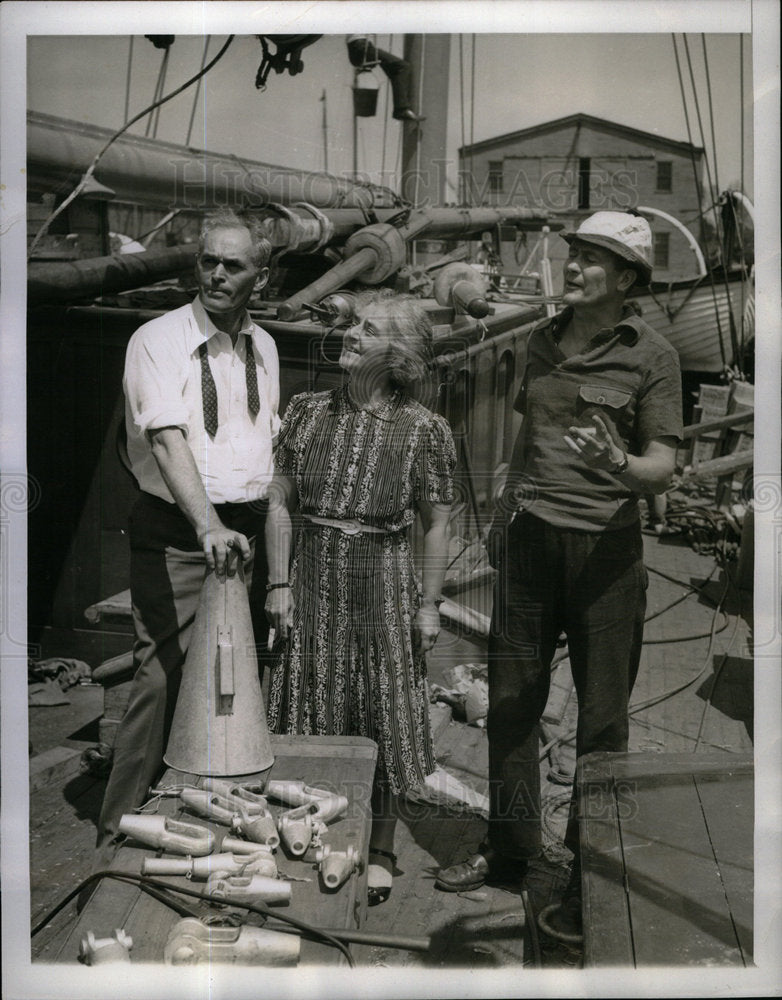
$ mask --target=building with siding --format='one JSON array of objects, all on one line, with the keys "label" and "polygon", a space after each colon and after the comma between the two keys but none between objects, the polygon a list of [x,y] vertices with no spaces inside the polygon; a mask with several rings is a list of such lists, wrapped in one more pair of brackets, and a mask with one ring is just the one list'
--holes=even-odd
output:
[{"label": "building with siding", "polygon": [[[461,147],[459,151],[460,195],[464,204],[523,205],[546,208],[567,229],[575,228],[583,218],[599,210],[625,210],[646,206],[664,211],[682,222],[702,245],[704,241],[699,192],[704,190],[703,148],[582,113],[572,115]],[[693,276],[697,270],[694,252],[685,237],[671,224],[657,217],[651,220],[654,240],[655,280],[666,282]],[[561,262],[566,257],[566,243],[554,235],[548,243],[556,291],[561,290]],[[504,272],[513,273],[523,261],[527,247],[502,242]]]}]

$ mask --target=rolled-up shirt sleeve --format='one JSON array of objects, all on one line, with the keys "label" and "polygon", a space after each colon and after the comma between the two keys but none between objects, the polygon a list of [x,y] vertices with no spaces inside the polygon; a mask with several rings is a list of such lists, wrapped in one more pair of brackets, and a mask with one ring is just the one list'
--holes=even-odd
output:
[{"label": "rolled-up shirt sleeve", "polygon": [[179,427],[187,437],[189,414],[182,392],[187,373],[183,369],[183,358],[175,353],[168,338],[155,335],[155,331],[142,327],[131,339],[128,345],[123,385],[128,406],[134,425],[139,434],[166,427]]},{"label": "rolled-up shirt sleeve", "polygon": [[636,420],[638,440],[642,449],[652,440],[662,437],[672,437],[681,442],[683,430],[681,375],[678,357],[672,350],[658,356],[648,370],[639,396]]}]

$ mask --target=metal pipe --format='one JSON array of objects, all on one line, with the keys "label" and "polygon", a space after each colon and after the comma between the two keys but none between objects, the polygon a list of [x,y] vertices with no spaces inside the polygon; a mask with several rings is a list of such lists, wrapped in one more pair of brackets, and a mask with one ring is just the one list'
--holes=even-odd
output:
[{"label": "metal pipe", "polygon": [[280,305],[278,309],[278,317],[282,320],[295,320],[303,314],[304,303],[316,303],[326,295],[338,289],[374,265],[377,259],[377,253],[372,249],[367,247],[331,268],[328,272]]},{"label": "metal pipe", "polygon": [[[69,261],[30,262],[28,273],[28,303],[60,302],[129,290],[176,276],[192,267],[196,250],[195,244],[162,249],[135,254],[113,255]],[[397,231],[403,239],[412,239],[425,228],[429,238],[458,237],[484,228],[501,220],[516,224],[543,219],[536,212],[524,208],[502,209],[431,209],[416,215],[412,221]],[[287,214],[302,221],[295,239],[302,241],[295,248],[304,252],[320,245],[324,235],[323,227],[328,223],[330,239],[342,243],[347,237],[359,238],[366,221],[365,215],[358,209],[326,209],[321,213],[327,221],[321,224],[306,206],[292,208]],[[359,275],[372,266],[378,258],[375,249],[370,249],[368,253],[357,252],[294,297],[297,301],[296,310],[286,309],[284,315],[293,318],[301,313],[301,303],[318,300]],[[282,216],[270,234],[276,248],[289,245],[292,223]],[[399,208],[377,211],[377,218],[383,223],[399,214]]]},{"label": "metal pipe", "polygon": [[147,285],[176,276],[193,268],[195,262],[196,246],[193,244],[131,254],[115,255],[70,261],[30,262],[28,269],[27,286],[28,304],[65,301],[82,298],[90,298],[100,294],[111,294]]},{"label": "metal pipe", "polygon": [[[118,200],[171,210],[177,207],[201,211],[228,204],[263,205],[273,201],[288,204],[303,200],[319,206],[340,204],[354,207],[391,204],[390,192],[379,187],[355,184],[332,175],[296,170],[260,161],[248,160],[162,141],[126,134],[119,137],[104,153],[97,171],[101,182],[115,191]],[[112,130],[30,111],[27,117],[27,162],[28,180],[32,191],[51,190],[66,185],[74,186],[90,165],[97,151],[113,134]]]},{"label": "metal pipe", "polygon": [[[427,936],[408,936],[389,934],[380,932],[339,928],[323,929],[329,935],[347,943],[395,948],[412,951],[428,951],[431,945],[431,939]],[[293,934],[301,933],[297,928],[269,921],[265,926],[276,931]]]},{"label": "metal pipe", "polygon": [[387,223],[379,223],[367,226],[351,235],[345,246],[347,257],[315,281],[286,300],[278,307],[278,317],[283,320],[295,320],[301,313],[305,303],[317,303],[326,295],[336,291],[353,279],[361,279],[367,284],[378,284],[405,263],[405,243],[429,228],[430,222],[428,214],[422,212],[412,217],[403,225],[397,228]]}]

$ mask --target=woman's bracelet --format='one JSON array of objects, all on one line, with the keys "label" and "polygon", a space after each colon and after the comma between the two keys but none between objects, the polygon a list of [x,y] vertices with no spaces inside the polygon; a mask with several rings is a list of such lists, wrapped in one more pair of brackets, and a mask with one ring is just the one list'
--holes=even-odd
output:
[{"label": "woman's bracelet", "polygon": [[278,582],[276,583],[266,583],[266,591],[268,592],[277,589],[290,588],[290,582]]}]

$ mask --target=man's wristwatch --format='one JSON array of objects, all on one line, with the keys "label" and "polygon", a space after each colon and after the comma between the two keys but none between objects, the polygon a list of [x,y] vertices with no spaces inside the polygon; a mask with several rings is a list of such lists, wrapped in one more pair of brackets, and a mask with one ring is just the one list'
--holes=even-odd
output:
[{"label": "man's wristwatch", "polygon": [[627,453],[623,453],[621,458],[609,471],[614,475],[620,475],[627,471],[629,463],[629,461]]}]

